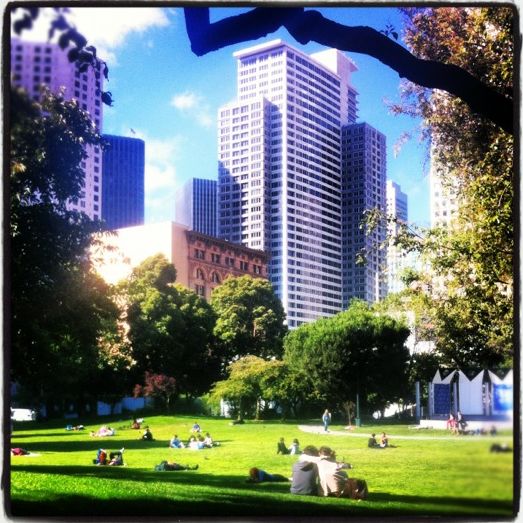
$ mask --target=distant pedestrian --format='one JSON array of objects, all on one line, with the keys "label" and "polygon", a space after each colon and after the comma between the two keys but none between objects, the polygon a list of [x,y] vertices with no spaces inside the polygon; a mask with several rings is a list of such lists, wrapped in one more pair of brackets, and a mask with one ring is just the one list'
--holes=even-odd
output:
[{"label": "distant pedestrian", "polygon": [[329,432],[329,426],[331,422],[331,414],[328,409],[325,409],[324,414],[323,412],[322,420],[325,432]]}]

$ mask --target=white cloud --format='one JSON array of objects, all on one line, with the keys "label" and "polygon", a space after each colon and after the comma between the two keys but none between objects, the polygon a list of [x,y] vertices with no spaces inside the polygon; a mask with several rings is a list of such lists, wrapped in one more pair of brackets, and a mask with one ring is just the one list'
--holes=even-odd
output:
[{"label": "white cloud", "polygon": [[[158,8],[146,8],[136,7],[130,8],[108,7],[73,7],[67,17],[87,39],[90,45],[94,45],[97,49],[99,56],[110,64],[115,64],[116,60],[115,50],[124,44],[127,37],[134,33],[141,34],[154,27],[165,27],[171,22],[165,10]],[[40,14],[33,29],[22,33],[22,39],[33,41],[47,41],[48,33],[51,21],[55,18],[56,14],[52,8],[41,8]],[[21,15],[17,13],[14,19],[18,19]]]},{"label": "white cloud", "polygon": [[214,120],[212,117],[210,108],[204,97],[194,92],[186,91],[186,92],[174,95],[171,99],[170,104],[185,115],[194,118],[197,123],[206,128],[212,127]]},{"label": "white cloud", "polygon": [[147,222],[169,220],[173,219],[174,200],[177,187],[177,175],[175,163],[183,144],[183,137],[177,136],[167,139],[155,139],[138,130],[134,130],[134,135],[129,127],[122,130],[121,135],[143,139],[145,143],[145,206]]}]

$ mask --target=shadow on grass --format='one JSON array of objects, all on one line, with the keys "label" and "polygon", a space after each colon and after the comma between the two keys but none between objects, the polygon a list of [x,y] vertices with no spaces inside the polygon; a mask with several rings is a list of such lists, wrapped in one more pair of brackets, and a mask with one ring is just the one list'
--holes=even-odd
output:
[{"label": "shadow on grass", "polygon": [[[511,501],[489,500],[467,497],[416,496],[372,491],[366,501],[312,497],[298,497],[289,493],[290,483],[266,483],[253,485],[245,482],[245,476],[215,475],[202,467],[197,471],[160,472],[122,467],[98,467],[94,466],[17,466],[13,471],[59,475],[120,481],[136,481],[144,484],[165,483],[179,485],[179,498],[138,495],[121,498],[104,499],[93,496],[65,494],[44,500],[17,499],[12,504],[12,515],[17,516],[68,516],[72,515],[113,516],[173,516],[178,515],[209,516],[323,516],[358,515],[372,516],[385,515],[401,516],[416,515],[432,516],[486,514],[496,513],[507,518],[514,512]],[[199,487],[191,497],[190,486]],[[201,487],[209,489],[203,493]]]},{"label": "shadow on grass", "polygon": [[[100,448],[115,449],[119,449],[123,447],[127,450],[144,450],[152,448],[161,449],[168,449],[168,440],[145,441],[140,439],[123,439],[112,437],[88,437],[85,439],[79,440],[41,441],[35,441],[29,442],[23,447],[34,452],[66,452],[89,451],[94,451]],[[11,446],[17,446],[17,437],[12,438]]]}]

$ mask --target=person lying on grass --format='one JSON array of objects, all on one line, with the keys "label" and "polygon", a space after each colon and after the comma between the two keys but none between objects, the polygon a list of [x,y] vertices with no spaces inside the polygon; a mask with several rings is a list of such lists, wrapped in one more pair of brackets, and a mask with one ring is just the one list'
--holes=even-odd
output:
[{"label": "person lying on grass", "polygon": [[154,469],[156,471],[170,471],[193,470],[197,470],[200,466],[197,464],[193,466],[187,465],[182,465],[178,463],[174,462],[169,462],[165,460],[160,463],[160,464],[155,466]]},{"label": "person lying on grass", "polygon": [[290,480],[282,475],[278,474],[271,474],[263,470],[256,467],[252,467],[249,471],[249,478],[245,481],[249,483],[272,482],[286,482]]},{"label": "person lying on grass", "polygon": [[89,434],[94,437],[99,437],[114,436],[116,433],[115,429],[112,428],[104,425],[97,431],[95,432],[93,431]]}]

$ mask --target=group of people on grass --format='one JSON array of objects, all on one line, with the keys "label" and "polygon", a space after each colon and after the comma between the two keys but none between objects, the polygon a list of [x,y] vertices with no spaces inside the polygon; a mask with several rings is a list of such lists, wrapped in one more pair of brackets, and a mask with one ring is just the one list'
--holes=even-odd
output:
[{"label": "group of people on grass", "polygon": [[368,440],[368,447],[371,448],[383,448],[392,447],[389,442],[389,438],[385,432],[381,433],[379,444],[376,438],[376,434],[372,433],[370,438]]},{"label": "group of people on grass", "polygon": [[[329,447],[323,446],[318,449],[314,446],[310,445],[305,447],[299,457],[297,462],[293,464],[291,481],[290,492],[297,495],[313,495],[343,497],[355,499],[366,499],[368,492],[366,481],[349,478],[347,470],[353,468],[350,464],[336,459],[336,452]],[[247,481],[257,483],[268,481],[275,482],[286,482],[290,480],[281,474],[273,474],[256,467],[249,469],[249,477]]]},{"label": "group of people on grass", "polygon": [[281,454],[285,455],[286,454],[295,455],[300,454],[300,450],[299,443],[298,439],[294,438],[290,447],[287,446],[283,437],[277,442],[277,454]]}]

